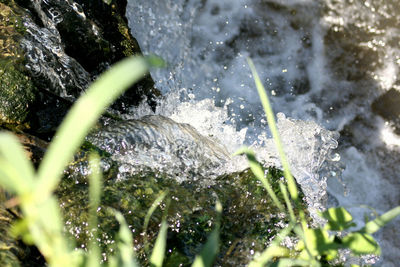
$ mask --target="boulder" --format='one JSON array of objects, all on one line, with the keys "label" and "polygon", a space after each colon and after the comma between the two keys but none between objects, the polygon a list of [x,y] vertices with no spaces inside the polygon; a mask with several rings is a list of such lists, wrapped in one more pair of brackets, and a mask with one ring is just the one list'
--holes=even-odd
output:
[{"label": "boulder", "polygon": [[[89,172],[83,166],[81,161],[67,172],[57,192],[64,213],[66,224],[66,230],[76,239],[78,247],[87,247],[88,241],[94,238],[93,232],[98,236],[97,242],[106,256],[115,251],[116,235],[119,225],[108,208],[112,208],[122,212],[133,234],[135,250],[139,259],[143,264],[147,263],[149,253],[145,246],[154,244],[159,228],[163,212],[167,209],[169,226],[167,239],[166,266],[188,265],[194,258],[215,226],[216,214],[214,208],[216,199],[222,202],[223,210],[221,225],[221,237],[220,250],[216,262],[221,265],[242,266],[249,262],[254,251],[262,251],[276,235],[288,222],[288,214],[280,212],[274,205],[259,181],[253,175],[249,170],[218,176],[211,185],[207,186],[195,181],[187,181],[180,183],[168,175],[154,171],[150,169],[119,179],[118,172],[119,166],[103,162],[102,167],[107,166],[104,172],[104,183],[102,193],[101,204],[96,211],[99,218],[98,229],[88,229],[88,185],[85,177],[77,174],[80,169],[82,174]],[[164,201],[155,211],[150,220],[148,230],[144,232],[143,225],[146,214],[152,204],[161,193],[168,191],[167,199],[171,202]],[[283,204],[283,198],[279,191],[278,181],[283,181],[281,171],[274,168],[268,168],[268,176],[271,181],[273,188]]]},{"label": "boulder", "polygon": [[[125,57],[141,53],[137,43],[130,33],[124,14],[126,1],[114,0],[108,4],[101,0],[91,1],[52,1],[0,0],[0,19],[0,124],[23,125],[32,134],[45,139],[51,138],[62,119],[72,104],[86,89],[94,79],[113,64]],[[155,97],[159,95],[150,76],[146,76],[138,83],[132,87],[114,103],[113,108],[123,112],[130,106],[139,104],[142,100],[147,99],[150,104],[155,104]]]},{"label": "boulder", "polygon": [[24,71],[22,64],[24,56],[19,44],[24,32],[24,28],[21,15],[25,12],[14,4],[6,5],[0,1],[0,124],[12,124],[19,125],[24,123],[29,113],[29,109],[34,101],[37,90],[29,76]]},{"label": "boulder", "polygon": [[397,133],[400,134],[400,105],[399,107],[400,99],[400,91],[394,88],[392,88],[377,98],[371,105],[373,112],[379,115],[384,119],[389,122],[393,125]]}]

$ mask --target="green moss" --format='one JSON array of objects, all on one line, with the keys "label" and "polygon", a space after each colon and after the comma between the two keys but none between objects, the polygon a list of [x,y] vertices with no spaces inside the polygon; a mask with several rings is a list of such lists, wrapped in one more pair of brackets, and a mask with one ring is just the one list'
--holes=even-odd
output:
[{"label": "green moss", "polygon": [[14,66],[0,61],[0,119],[2,123],[22,124],[28,115],[30,104],[34,101],[36,89],[29,77],[25,75]]},{"label": "green moss", "polygon": [[20,68],[23,58],[23,54],[20,49],[18,43],[24,32],[21,16],[19,13],[22,12],[12,1],[6,1],[8,5],[4,5],[4,0],[0,5],[0,123],[22,124],[28,115],[29,106],[34,99],[36,89],[29,77],[22,72]]},{"label": "green moss", "polygon": [[[109,254],[114,250],[115,236],[118,229],[118,224],[108,208],[117,209],[123,213],[134,236],[134,244],[139,258],[145,265],[147,261],[145,246],[147,240],[148,244],[154,244],[159,228],[165,204],[157,208],[150,220],[148,231],[143,234],[143,225],[146,214],[154,200],[165,190],[169,191],[168,196],[171,200],[168,211],[169,230],[167,244],[166,262],[173,264],[177,262],[187,264],[191,262],[202,246],[213,229],[216,216],[214,208],[216,197],[220,200],[224,208],[221,225],[221,244],[220,253],[217,259],[217,264],[244,264],[249,262],[251,255],[251,250],[261,251],[288,221],[287,214],[283,214],[278,211],[259,182],[255,179],[250,171],[245,171],[218,177],[213,185],[207,187],[201,186],[195,182],[188,182],[180,184],[162,174],[148,170],[143,170],[137,174],[133,174],[122,180],[118,178],[118,165],[112,162],[110,167],[104,173],[104,184],[101,205],[98,210],[99,220],[99,227],[95,230],[99,235],[99,244],[105,252]],[[86,228],[88,216],[88,187],[86,178],[77,176],[76,171],[85,169],[81,165],[78,169],[74,167],[67,172],[57,192],[63,208],[68,230],[73,235],[79,246],[86,246],[89,239],[93,238],[90,231]],[[279,187],[277,181],[282,179],[282,172],[271,167],[269,171],[274,190],[278,191]]]}]

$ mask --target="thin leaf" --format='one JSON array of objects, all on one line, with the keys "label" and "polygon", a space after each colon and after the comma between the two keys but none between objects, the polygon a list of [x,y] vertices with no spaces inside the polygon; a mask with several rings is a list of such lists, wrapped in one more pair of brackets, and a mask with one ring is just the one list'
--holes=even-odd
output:
[{"label": "thin leaf", "polygon": [[276,206],[277,206],[279,210],[283,212],[285,210],[283,205],[281,204],[272,188],[271,184],[265,176],[263,168],[259,162],[256,159],[254,152],[250,149],[246,147],[242,147],[242,148],[235,152],[234,155],[236,155],[245,154],[248,160],[250,168],[258,180],[260,180],[264,187]]},{"label": "thin leaf", "polygon": [[298,259],[280,259],[279,261],[278,259],[278,264],[275,266],[279,267],[283,267],[298,266],[319,266],[319,264],[315,265],[311,265],[313,264],[309,261]]},{"label": "thin leaf", "polygon": [[[326,230],[319,228],[314,229],[305,229],[304,232],[305,237],[297,245],[297,250],[304,250],[300,254],[299,258],[308,260],[318,256],[325,255],[328,260],[332,260],[337,257],[337,253],[338,245],[334,241],[334,236],[330,236]],[[305,248],[305,244],[307,245],[308,251]],[[310,253],[312,257],[310,259]]]},{"label": "thin leaf", "polygon": [[361,232],[372,234],[374,233],[398,216],[400,215],[400,206],[397,207],[392,209],[377,218],[372,221],[368,222],[360,231]]},{"label": "thin leaf", "polygon": [[22,205],[23,214],[29,219],[29,231],[33,239],[35,244],[51,266],[71,266],[71,259],[70,254],[74,245],[72,241],[65,238],[63,234],[63,229],[64,225],[61,218],[62,218],[57,200],[53,196],[38,205],[35,203]]},{"label": "thin leaf", "polygon": [[381,252],[378,244],[372,236],[368,234],[364,233],[357,232],[353,232],[343,237],[342,241],[344,245],[350,249],[356,255],[371,254],[380,255]]},{"label": "thin leaf", "polygon": [[134,82],[143,77],[147,70],[147,65],[145,60],[140,57],[132,57],[124,60],[116,64],[109,70],[103,74],[92,84],[84,95],[79,98],[73,106],[60,126],[42,161],[38,171],[38,180],[36,192],[43,201],[56,188],[63,170],[75,152],[82,143],[84,138],[105,109],[109,105],[125,90]]},{"label": "thin leaf", "polygon": [[165,62],[161,57],[154,55],[150,55],[145,58],[149,64],[149,65],[154,67],[163,68],[167,66],[166,60]]},{"label": "thin leaf", "polygon": [[88,264],[86,265],[89,267],[94,267],[98,266],[101,260],[100,253],[100,248],[96,245],[97,233],[97,209],[100,203],[100,197],[102,185],[102,181],[100,169],[100,160],[99,156],[95,153],[90,155],[89,160],[91,172],[89,176],[89,201],[90,205],[89,212],[89,222],[88,226],[89,232],[93,233],[89,246]]},{"label": "thin leaf", "polygon": [[115,210],[111,210],[114,214],[120,225],[120,227],[118,235],[118,242],[117,244],[118,250],[120,257],[120,262],[117,266],[128,267],[137,267],[138,265],[135,260],[133,251],[133,241],[131,231],[130,231],[125,219],[121,213]]},{"label": "thin leaf", "polygon": [[280,244],[286,236],[288,236],[292,230],[294,226],[294,223],[290,223],[287,227],[283,229],[277,234],[275,239],[272,242],[267,249],[266,249],[258,256],[249,263],[249,267],[265,266],[267,263],[275,257],[288,256],[289,250],[280,246]]},{"label": "thin leaf", "polygon": [[150,258],[150,262],[151,266],[157,267],[161,267],[163,262],[166,248],[166,244],[167,234],[168,225],[165,219],[163,219],[161,225],[160,230],[158,234],[154,248]]},{"label": "thin leaf", "polygon": [[34,174],[34,169],[31,163],[28,159],[25,153],[23,148],[16,137],[9,133],[5,132],[0,132],[0,185],[2,186],[11,192],[17,193],[20,196],[32,190],[34,182],[33,178]]},{"label": "thin leaf", "polygon": [[212,232],[209,236],[205,245],[204,245],[200,254],[196,255],[195,259],[192,265],[192,267],[207,267],[211,266],[214,261],[215,258],[219,251],[219,245],[220,219],[222,212],[222,207],[221,203],[217,200],[216,205],[216,210],[218,214],[218,216],[215,229]]},{"label": "thin leaf", "polygon": [[284,171],[284,175],[287,180],[289,192],[291,196],[294,201],[298,202],[298,190],[294,179],[290,171],[290,167],[286,157],[280,137],[277,129],[273,112],[267,95],[253,63],[251,59],[247,58],[248,63],[253,75],[256,87],[266,115],[268,123],[270,129],[277,148],[278,152]]},{"label": "thin leaf", "polygon": [[280,190],[281,190],[283,196],[289,212],[290,218],[293,223],[297,221],[296,220],[292,205],[290,200],[288,194],[286,187],[283,183],[279,181]]},{"label": "thin leaf", "polygon": [[321,213],[322,217],[328,220],[327,224],[325,225],[325,229],[327,230],[338,231],[342,231],[351,227],[357,226],[356,225],[353,221],[352,215],[344,208],[342,207],[334,207],[336,208],[331,208]]},{"label": "thin leaf", "polygon": [[150,259],[150,265],[156,267],[161,267],[164,259],[165,252],[166,246],[167,232],[168,228],[167,219],[168,211],[170,203],[170,199],[168,199],[167,202],[166,207],[164,211],[162,222],[159,233],[158,234]]},{"label": "thin leaf", "polygon": [[163,191],[165,192],[161,192],[161,193],[152,204],[147,213],[145,217],[143,230],[144,234],[145,238],[149,222],[152,215],[158,206],[163,200],[168,193],[168,191]]},{"label": "thin leaf", "polygon": [[257,259],[249,263],[249,267],[262,267],[272,259],[278,257],[285,257],[289,256],[290,252],[288,248],[283,247],[276,245],[270,245],[268,249],[263,252]]}]

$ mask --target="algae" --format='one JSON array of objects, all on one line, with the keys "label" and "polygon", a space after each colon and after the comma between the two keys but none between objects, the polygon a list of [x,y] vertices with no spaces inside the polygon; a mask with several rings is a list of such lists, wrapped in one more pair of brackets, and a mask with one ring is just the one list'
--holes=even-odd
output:
[{"label": "algae", "polygon": [[[166,263],[173,265],[178,264],[189,265],[206,241],[213,228],[217,215],[214,209],[216,198],[220,200],[224,208],[221,225],[221,245],[216,264],[245,264],[249,262],[254,251],[263,251],[281,228],[286,226],[289,221],[288,215],[281,212],[277,209],[260,183],[249,170],[237,173],[222,175],[216,179],[214,184],[205,187],[195,182],[186,182],[180,183],[166,175],[149,169],[134,173],[127,177],[122,178],[118,176],[120,166],[103,156],[101,165],[103,170],[104,182],[101,204],[96,211],[99,217],[98,229],[88,229],[88,185],[86,176],[89,172],[86,160],[78,157],[72,165],[65,171],[65,175],[57,191],[66,222],[66,229],[77,243],[78,247],[87,247],[88,241],[92,239],[94,231],[98,233],[97,241],[102,250],[105,259],[115,251],[115,237],[119,227],[109,208],[121,211],[126,219],[134,237],[134,247],[139,259],[143,264],[147,264],[148,251],[145,245],[154,244],[164,210],[168,208],[168,221],[169,227],[167,241]],[[148,228],[144,233],[143,225],[146,214],[155,199],[164,191],[168,191],[169,206],[164,202],[157,208],[150,220]],[[270,167],[267,171],[273,187],[282,202],[284,202],[279,190],[278,181],[284,181],[283,174],[280,170]],[[80,152],[85,159],[92,148],[87,146],[88,150]]]},{"label": "algae", "polygon": [[30,106],[33,102],[35,98],[36,88],[32,82],[30,77],[25,74],[21,66],[23,59],[23,54],[19,46],[18,41],[23,37],[24,29],[20,11],[12,1],[6,1],[10,3],[10,6],[0,3],[0,123],[21,124],[25,121],[28,115]]}]

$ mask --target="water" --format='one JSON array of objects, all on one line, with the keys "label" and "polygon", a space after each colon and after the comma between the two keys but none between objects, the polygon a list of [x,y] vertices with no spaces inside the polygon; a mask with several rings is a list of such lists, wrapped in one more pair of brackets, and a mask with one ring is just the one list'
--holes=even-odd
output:
[{"label": "water", "polygon": [[81,92],[87,88],[91,80],[89,73],[73,58],[69,56],[65,53],[63,44],[59,33],[56,28],[56,24],[60,22],[56,17],[52,17],[53,20],[47,17],[39,4],[34,6],[42,17],[46,27],[39,27],[30,17],[26,16],[23,22],[26,29],[26,33],[21,41],[21,46],[25,54],[26,63],[25,66],[27,70],[32,76],[37,78],[47,85],[47,90],[62,97],[73,100],[80,95]]},{"label": "water", "polygon": [[[196,181],[201,177],[210,179],[220,175],[219,169],[229,161],[229,155],[226,149],[221,145],[200,135],[193,127],[188,124],[178,123],[168,118],[161,116],[145,116],[137,120],[127,120],[112,124],[89,136],[88,139],[91,143],[111,154],[114,160],[125,163],[119,169],[121,180],[123,175],[141,171],[142,167],[150,168],[175,177],[180,182],[190,179]],[[201,179],[199,182],[206,183],[205,179]]]},{"label": "water", "polygon": [[[309,203],[315,203],[317,210],[323,201],[326,183],[330,194],[334,196],[332,203],[343,205],[355,215],[357,223],[361,226],[364,216],[371,216],[376,212],[381,213],[400,204],[399,159],[399,138],[393,131],[392,122],[384,120],[372,112],[371,103],[380,95],[392,88],[399,90],[397,78],[400,61],[399,44],[400,37],[399,28],[400,4],[396,1],[364,1],[359,0],[337,1],[330,0],[318,1],[297,0],[275,1],[254,0],[220,1],[179,0],[175,1],[138,1],[128,2],[127,15],[133,35],[137,38],[144,53],[154,53],[160,55],[169,62],[169,68],[151,71],[157,85],[165,95],[156,112],[181,123],[188,123],[200,133],[225,146],[229,153],[242,144],[251,145],[265,162],[278,162],[267,137],[266,122],[245,57],[252,57],[271,98],[273,109],[287,116],[279,115],[280,127],[295,175],[304,188],[308,188]],[[386,266],[396,266],[400,253],[400,235],[393,222],[378,235],[383,253],[383,260],[380,264]],[[134,110],[128,118],[138,118],[151,112],[144,106]],[[338,137],[328,130],[342,133],[336,151],[339,155],[329,155],[329,151],[337,146],[335,141]],[[345,187],[334,176],[340,178]],[[372,208],[367,210],[363,204]],[[243,163],[231,163],[236,166]]]}]

